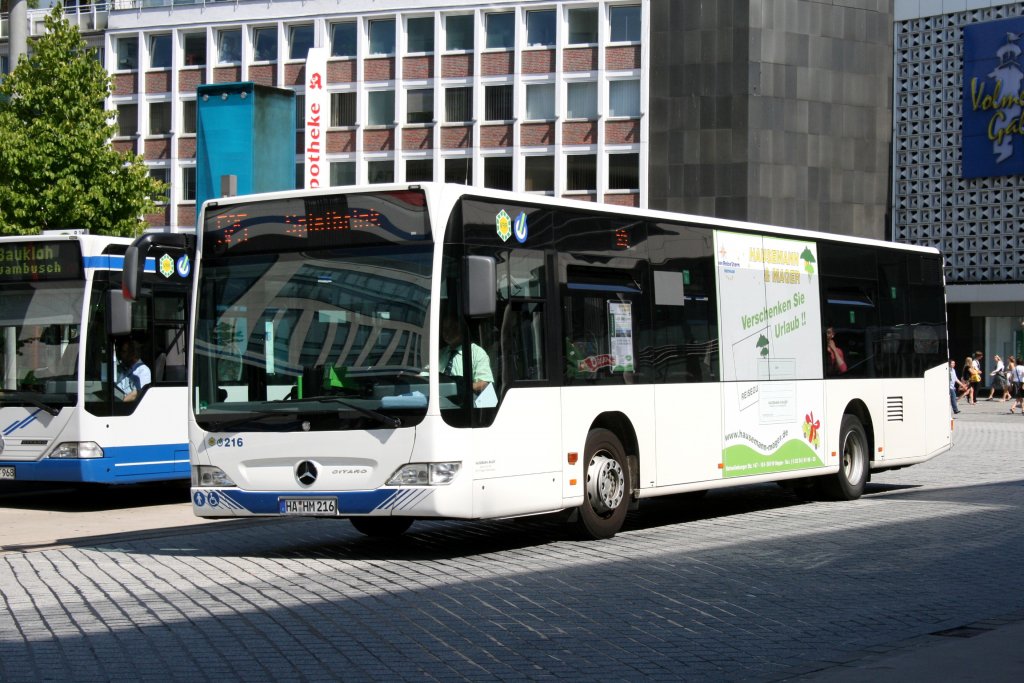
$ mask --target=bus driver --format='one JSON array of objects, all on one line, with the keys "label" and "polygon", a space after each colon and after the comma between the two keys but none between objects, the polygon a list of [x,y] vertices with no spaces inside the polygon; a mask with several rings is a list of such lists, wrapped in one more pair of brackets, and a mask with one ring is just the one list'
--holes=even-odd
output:
[{"label": "bus driver", "polygon": [[[444,343],[440,351],[439,361],[442,375],[458,376],[463,374],[463,354],[462,331],[458,319],[453,316],[445,316],[442,323],[442,339]],[[472,379],[473,379],[474,407],[493,407],[497,405],[497,398],[493,385],[493,376],[488,355],[484,349],[475,343],[471,343]]]}]

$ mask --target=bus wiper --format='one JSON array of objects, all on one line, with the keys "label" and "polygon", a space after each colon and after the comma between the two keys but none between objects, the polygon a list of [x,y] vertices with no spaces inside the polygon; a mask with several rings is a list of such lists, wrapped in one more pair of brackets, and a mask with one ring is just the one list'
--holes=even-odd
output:
[{"label": "bus wiper", "polygon": [[297,422],[294,416],[286,413],[271,412],[269,413],[262,413],[252,414],[245,417],[234,418],[225,420],[216,420],[209,422],[207,431],[228,431],[240,425],[250,423],[259,423],[269,421],[275,418],[279,418],[284,417],[289,419],[280,421],[283,423]]},{"label": "bus wiper", "polygon": [[0,396],[7,398],[11,398],[17,401],[22,401],[43,410],[54,417],[59,414],[60,408],[51,405],[37,398],[28,392],[4,389],[0,389]]},{"label": "bus wiper", "polygon": [[399,418],[386,415],[382,413],[362,407],[350,401],[334,396],[314,396],[296,400],[299,402],[322,401],[320,402],[338,403],[364,416],[369,417],[391,428],[399,428],[402,424]]}]

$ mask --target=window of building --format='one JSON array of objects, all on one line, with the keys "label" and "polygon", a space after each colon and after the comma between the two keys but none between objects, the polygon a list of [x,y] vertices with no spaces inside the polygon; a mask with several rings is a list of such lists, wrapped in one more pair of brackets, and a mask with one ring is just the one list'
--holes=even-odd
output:
[{"label": "window of building", "polygon": [[472,103],[473,87],[450,87],[445,89],[445,121],[451,123],[466,122],[473,120],[473,108]]},{"label": "window of building", "polygon": [[195,201],[197,188],[197,175],[195,166],[186,166],[181,168],[182,183],[181,192],[183,201]]},{"label": "window of building", "polygon": [[9,59],[7,55],[0,55],[0,74],[5,74],[9,73]]},{"label": "window of building", "polygon": [[380,19],[369,21],[369,53],[372,55],[390,55],[395,53],[395,19]]},{"label": "window of building", "polygon": [[515,45],[515,13],[511,12],[486,14],[486,49],[512,49]]},{"label": "window of building", "polygon": [[197,102],[194,100],[184,100],[181,102],[182,110],[182,133],[187,134],[195,134],[197,131]]},{"label": "window of building", "polygon": [[529,192],[542,192],[553,193],[555,188],[554,161],[554,156],[528,156],[524,158],[525,182],[525,190]]},{"label": "window of building", "polygon": [[640,80],[617,80],[609,82],[609,115],[615,117],[640,117]]},{"label": "window of building", "polygon": [[233,64],[241,62],[241,29],[229,29],[218,32],[218,63],[223,64]]},{"label": "window of building", "polygon": [[446,16],[445,20],[446,38],[445,40],[446,50],[450,51],[469,50],[474,50],[474,16],[471,14]]},{"label": "window of building", "polygon": [[550,120],[555,118],[555,84],[551,83],[527,84],[526,89],[526,119],[531,120]]},{"label": "window of building", "polygon": [[597,83],[592,81],[569,83],[567,87],[567,116],[571,119],[591,119],[597,117]]},{"label": "window of building", "polygon": [[510,191],[513,189],[513,161],[512,157],[486,157],[484,160],[484,186],[491,189],[507,190]]},{"label": "window of building", "polygon": [[305,133],[305,119],[306,115],[305,106],[305,95],[299,94],[294,95],[296,130]]},{"label": "window of building", "polygon": [[628,6],[611,6],[609,13],[611,37],[611,42],[639,42],[641,38],[641,8],[638,4]]},{"label": "window of building", "polygon": [[569,33],[568,40],[569,45],[592,44],[598,43],[598,8],[583,8],[569,9],[568,14]]},{"label": "window of building", "polygon": [[171,34],[167,34],[157,34],[149,36],[150,60],[150,68],[155,69],[171,68]]},{"label": "window of building", "polygon": [[148,175],[158,181],[163,183],[167,186],[170,182],[170,169],[163,167],[152,167],[148,169]]},{"label": "window of building", "polygon": [[164,135],[171,132],[171,118],[172,102],[155,102],[149,104],[149,135]]},{"label": "window of building", "polygon": [[527,45],[532,47],[541,46],[553,46],[556,42],[556,10],[540,10],[538,11],[530,11],[526,12],[527,34]]},{"label": "window of building", "polygon": [[409,53],[429,53],[434,51],[434,21],[433,17],[418,17],[407,19],[407,49]]},{"label": "window of building", "polygon": [[276,61],[278,56],[278,36],[276,27],[258,27],[253,30],[253,38],[254,60],[258,62],[267,61]]},{"label": "window of building", "polygon": [[434,119],[434,96],[433,89],[428,88],[426,89],[411,89],[407,91],[407,123],[431,123]]},{"label": "window of building", "polygon": [[136,70],[138,67],[138,41],[137,37],[125,37],[117,39],[116,43],[117,57],[117,70]]},{"label": "window of building", "polygon": [[357,26],[355,22],[340,22],[331,24],[331,57],[355,57],[357,53]]},{"label": "window of building", "polygon": [[472,184],[472,158],[468,157],[460,157],[458,158],[450,158],[445,160],[445,177],[444,182],[468,185]]},{"label": "window of building", "polygon": [[331,93],[331,127],[356,126],[357,98],[357,94],[354,92]]},{"label": "window of building", "polygon": [[395,122],[395,102],[394,98],[395,94],[393,90],[386,90],[382,91],[370,91],[368,94],[368,125],[393,125]]},{"label": "window of building", "polygon": [[485,120],[490,121],[499,121],[512,120],[514,117],[513,96],[514,88],[512,85],[485,86]]},{"label": "window of building", "polygon": [[406,161],[406,182],[431,182],[433,179],[433,159],[411,159]]},{"label": "window of building", "polygon": [[639,153],[622,153],[620,154],[609,154],[608,187],[613,190],[638,190],[640,185],[639,174]]},{"label": "window of building", "polygon": [[595,191],[597,187],[596,155],[590,154],[570,155],[566,157],[566,190],[571,191]]},{"label": "window of building", "polygon": [[289,59],[296,60],[305,60],[309,49],[314,47],[314,28],[312,24],[289,26]]},{"label": "window of building", "polygon": [[340,162],[330,162],[330,182],[331,186],[353,185],[356,184],[356,163],[351,161],[344,161]]},{"label": "window of building", "polygon": [[381,160],[379,161],[368,161],[367,166],[368,178],[368,182],[372,184],[389,183],[394,183],[394,160]]},{"label": "window of building", "polygon": [[183,40],[183,62],[184,66],[204,66],[207,62],[207,41],[206,32],[201,33],[189,33],[184,35]]},{"label": "window of building", "polygon": [[135,104],[121,104],[117,106],[117,135],[120,137],[129,137],[137,135],[138,131],[138,106]]}]

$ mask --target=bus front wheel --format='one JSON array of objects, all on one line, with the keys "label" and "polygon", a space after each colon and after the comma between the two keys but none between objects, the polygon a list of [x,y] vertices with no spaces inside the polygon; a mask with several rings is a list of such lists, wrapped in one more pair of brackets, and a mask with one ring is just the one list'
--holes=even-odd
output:
[{"label": "bus front wheel", "polygon": [[356,530],[369,537],[395,537],[399,536],[409,529],[413,522],[412,518],[404,517],[353,517],[348,520]]},{"label": "bus front wheel", "polygon": [[836,475],[824,479],[821,483],[821,491],[829,500],[855,500],[863,494],[869,470],[870,462],[869,448],[866,434],[860,421],[857,417],[847,414],[842,417],[839,454],[841,459],[839,470]]},{"label": "bus front wheel", "polygon": [[621,528],[624,522],[631,493],[627,459],[621,442],[613,432],[605,429],[595,429],[587,437],[584,458],[584,470],[585,500],[578,510],[577,530],[580,537],[586,539],[604,539],[613,537]]}]

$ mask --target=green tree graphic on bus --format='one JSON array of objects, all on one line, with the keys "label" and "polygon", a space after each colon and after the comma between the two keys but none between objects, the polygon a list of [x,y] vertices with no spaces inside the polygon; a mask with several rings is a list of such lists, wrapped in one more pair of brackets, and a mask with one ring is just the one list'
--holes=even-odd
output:
[{"label": "green tree graphic on bus", "polygon": [[804,269],[808,274],[809,282],[814,273],[814,264],[816,260],[809,247],[805,247],[799,258],[804,262]]},{"label": "green tree graphic on bus", "polygon": [[763,334],[760,335],[756,345],[761,349],[760,354],[762,357],[767,358],[769,353],[768,349],[769,341]]}]

